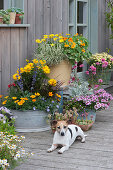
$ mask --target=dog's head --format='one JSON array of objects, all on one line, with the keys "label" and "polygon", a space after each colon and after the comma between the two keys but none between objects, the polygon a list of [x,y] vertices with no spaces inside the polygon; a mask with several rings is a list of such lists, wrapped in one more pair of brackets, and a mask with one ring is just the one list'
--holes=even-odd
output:
[{"label": "dog's head", "polygon": [[66,132],[68,128],[68,122],[66,121],[58,121],[54,122],[56,125],[56,130],[61,136],[65,136]]}]

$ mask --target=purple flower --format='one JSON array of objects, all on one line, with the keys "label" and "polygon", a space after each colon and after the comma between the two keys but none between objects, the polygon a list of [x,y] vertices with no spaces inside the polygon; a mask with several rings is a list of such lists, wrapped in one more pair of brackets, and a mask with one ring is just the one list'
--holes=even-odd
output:
[{"label": "purple flower", "polygon": [[47,112],[50,112],[50,110],[51,109],[47,108]]}]

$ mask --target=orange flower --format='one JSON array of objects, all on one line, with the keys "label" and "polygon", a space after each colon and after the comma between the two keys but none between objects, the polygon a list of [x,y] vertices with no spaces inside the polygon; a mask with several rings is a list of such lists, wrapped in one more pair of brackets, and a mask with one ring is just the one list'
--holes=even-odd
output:
[{"label": "orange flower", "polygon": [[63,39],[65,42],[68,38],[67,37],[63,37]]},{"label": "orange flower", "polygon": [[67,44],[65,44],[64,47],[69,47],[69,45]]},{"label": "orange flower", "polygon": [[33,98],[37,97],[34,95],[29,96],[32,98]]},{"label": "orange flower", "polygon": [[4,105],[5,105],[7,101],[8,100],[6,100],[1,103]]},{"label": "orange flower", "polygon": [[70,37],[68,41],[70,42],[73,42],[73,39],[71,38]]},{"label": "orange flower", "polygon": [[3,95],[0,95],[0,97],[1,99]]},{"label": "orange flower", "polygon": [[73,36],[78,36],[78,33],[77,33]]},{"label": "orange flower", "polygon": [[53,96],[53,92],[49,92],[49,94],[48,92],[49,96],[53,97],[51,96]]},{"label": "orange flower", "polygon": [[71,48],[75,48],[75,47],[74,43],[71,47]]},{"label": "orange flower", "polygon": [[36,92],[38,93],[35,93],[36,96],[40,96],[40,93]]},{"label": "orange flower", "polygon": [[36,99],[31,100],[34,102],[36,102]]},{"label": "orange flower", "polygon": [[85,49],[82,49],[82,52],[85,52]]}]

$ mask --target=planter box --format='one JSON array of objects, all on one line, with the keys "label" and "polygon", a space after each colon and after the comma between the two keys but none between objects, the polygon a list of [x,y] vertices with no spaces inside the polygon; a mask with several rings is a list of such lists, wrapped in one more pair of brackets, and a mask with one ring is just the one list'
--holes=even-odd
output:
[{"label": "planter box", "polygon": [[[92,121],[94,121],[95,123],[96,117],[96,111],[95,110],[87,109],[88,114],[89,113],[87,117],[88,120],[91,120],[91,116],[94,116],[92,117]],[[82,117],[80,115],[83,113],[79,113],[78,119],[82,119]],[[86,119],[84,115],[83,119],[85,120]]]},{"label": "planter box", "polygon": [[17,118],[16,117],[15,123],[16,131],[19,132],[38,132],[45,131],[50,129],[50,126],[48,125],[46,117],[47,117],[47,113],[43,111],[38,110],[34,111],[33,110],[27,111],[23,111],[13,110],[12,112],[14,113]]}]

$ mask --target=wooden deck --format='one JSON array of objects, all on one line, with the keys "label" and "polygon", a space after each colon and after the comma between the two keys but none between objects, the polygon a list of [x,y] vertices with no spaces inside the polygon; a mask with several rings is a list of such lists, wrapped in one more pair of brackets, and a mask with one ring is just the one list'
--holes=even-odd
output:
[{"label": "wooden deck", "polygon": [[[92,129],[85,133],[86,134],[87,134],[86,142],[84,143],[79,142],[81,141],[75,141],[75,143],[71,146],[69,150],[63,153],[62,155],[57,153],[58,150],[55,151],[51,153],[47,153],[46,151],[50,146],[52,144],[53,134],[49,131],[38,133],[22,133],[19,135],[25,135],[26,139],[26,141],[24,144],[25,148],[30,151],[35,153],[34,156],[27,160],[26,162],[15,168],[15,170],[60,170],[73,170],[105,170],[109,169],[113,170],[113,102],[112,100],[110,108],[107,110],[102,111],[98,112],[97,113],[96,121]],[[107,90],[111,91],[113,95],[113,87]]]}]

